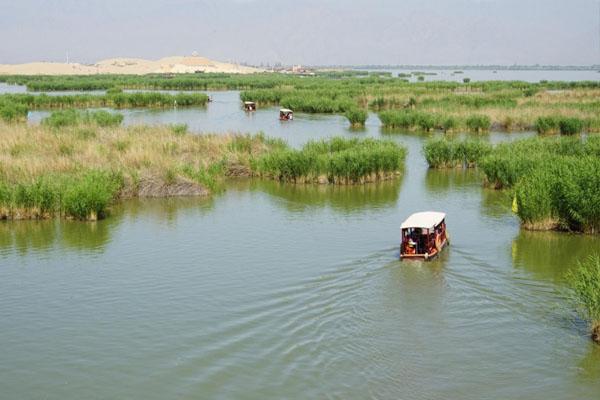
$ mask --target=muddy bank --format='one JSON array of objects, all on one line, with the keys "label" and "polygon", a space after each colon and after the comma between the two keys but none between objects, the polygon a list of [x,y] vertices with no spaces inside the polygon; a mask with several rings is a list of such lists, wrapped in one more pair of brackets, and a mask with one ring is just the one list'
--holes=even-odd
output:
[{"label": "muddy bank", "polygon": [[169,182],[156,178],[147,178],[135,184],[131,182],[123,188],[119,195],[119,199],[126,199],[138,197],[143,198],[177,197],[182,196],[206,196],[210,195],[210,191],[206,187],[196,182],[178,177],[174,182]]}]

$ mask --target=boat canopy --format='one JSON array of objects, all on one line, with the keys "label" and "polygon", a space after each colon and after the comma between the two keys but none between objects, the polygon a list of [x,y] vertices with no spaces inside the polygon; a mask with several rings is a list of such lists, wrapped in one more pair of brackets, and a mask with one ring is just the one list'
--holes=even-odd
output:
[{"label": "boat canopy", "polygon": [[244,104],[248,105],[255,104],[255,102],[251,101],[244,101]]},{"label": "boat canopy", "polygon": [[293,111],[289,109],[284,108],[279,110],[281,111],[279,112],[284,113],[292,113]]},{"label": "boat canopy", "polygon": [[401,225],[401,229],[415,228],[432,229],[439,224],[446,218],[446,214],[441,212],[428,211],[426,212],[421,212],[415,213],[408,217]]}]

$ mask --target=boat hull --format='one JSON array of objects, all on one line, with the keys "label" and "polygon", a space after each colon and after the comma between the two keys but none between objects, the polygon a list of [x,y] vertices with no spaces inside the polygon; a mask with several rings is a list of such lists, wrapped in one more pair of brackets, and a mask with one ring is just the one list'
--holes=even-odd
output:
[{"label": "boat hull", "polygon": [[449,241],[446,238],[440,245],[439,251],[438,249],[433,249],[431,253],[423,254],[406,254],[400,253],[400,260],[413,260],[430,261],[437,257],[444,249],[446,247],[449,245]]}]

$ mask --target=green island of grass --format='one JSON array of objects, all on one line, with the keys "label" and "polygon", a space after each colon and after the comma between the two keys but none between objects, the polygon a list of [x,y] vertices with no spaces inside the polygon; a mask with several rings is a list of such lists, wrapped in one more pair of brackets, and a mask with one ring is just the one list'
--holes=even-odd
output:
[{"label": "green island of grass", "polygon": [[72,109],[53,113],[38,126],[0,123],[0,134],[4,138],[0,143],[0,219],[37,219],[59,217],[86,220],[93,220],[104,217],[111,204],[120,199],[132,197],[158,197],[188,195],[207,195],[218,188],[218,183],[226,177],[268,176],[286,181],[352,184],[389,179],[399,174],[403,166],[406,149],[391,142],[370,139],[364,140],[334,138],[328,141],[309,143],[300,151],[290,149],[284,142],[267,138],[263,135],[239,135],[189,134],[185,125],[119,127],[122,116],[105,112],[78,112]]},{"label": "green island of grass", "polygon": [[560,137],[537,137],[500,144],[493,146],[474,139],[461,140],[436,139],[427,141],[423,147],[423,152],[430,167],[435,168],[458,167],[479,167],[484,173],[486,185],[498,189],[511,190],[514,200],[513,207],[525,228],[533,230],[564,230],[595,234],[600,233],[600,137],[558,136]]}]

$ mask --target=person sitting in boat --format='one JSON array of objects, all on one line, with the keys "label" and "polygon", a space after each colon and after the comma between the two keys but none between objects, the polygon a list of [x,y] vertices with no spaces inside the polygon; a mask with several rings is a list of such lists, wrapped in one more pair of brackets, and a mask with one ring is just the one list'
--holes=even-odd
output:
[{"label": "person sitting in boat", "polygon": [[416,254],[416,242],[411,238],[410,237],[407,243],[407,251],[406,249],[407,254]]}]

